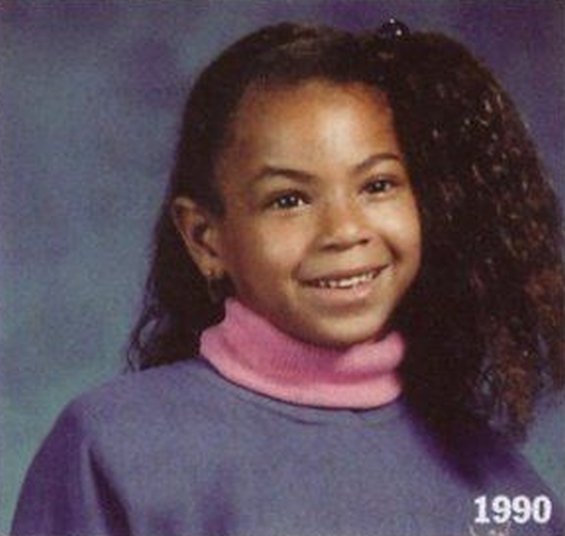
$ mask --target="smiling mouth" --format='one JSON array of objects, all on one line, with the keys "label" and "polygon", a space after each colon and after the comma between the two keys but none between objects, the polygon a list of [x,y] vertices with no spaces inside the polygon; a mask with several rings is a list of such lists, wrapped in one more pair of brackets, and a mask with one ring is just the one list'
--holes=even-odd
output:
[{"label": "smiling mouth", "polygon": [[322,278],[316,279],[306,282],[307,285],[315,288],[334,289],[350,289],[367,283],[375,279],[382,270],[384,268],[379,268],[351,276],[339,278]]}]

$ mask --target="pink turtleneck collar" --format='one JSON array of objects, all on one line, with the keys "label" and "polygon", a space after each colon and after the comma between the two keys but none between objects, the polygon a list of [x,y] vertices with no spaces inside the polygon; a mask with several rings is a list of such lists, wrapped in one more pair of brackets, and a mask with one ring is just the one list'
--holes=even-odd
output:
[{"label": "pink turtleneck collar", "polygon": [[208,361],[227,379],[251,390],[278,399],[297,404],[333,408],[353,408],[364,409],[376,407],[394,400],[401,393],[401,384],[397,368],[402,359],[404,351],[404,342],[399,332],[392,332],[379,341],[358,344],[346,349],[339,349],[320,347],[292,338],[234,299],[228,299],[226,303],[226,315],[222,322],[205,330],[201,338],[201,354]]}]

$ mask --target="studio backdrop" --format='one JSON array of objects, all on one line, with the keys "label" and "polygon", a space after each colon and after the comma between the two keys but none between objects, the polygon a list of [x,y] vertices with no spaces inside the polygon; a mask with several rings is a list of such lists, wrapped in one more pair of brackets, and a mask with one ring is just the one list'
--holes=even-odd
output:
[{"label": "studio backdrop", "polygon": [[[564,113],[565,4],[561,1],[373,0],[274,0],[58,1],[0,0],[0,302],[1,402],[0,533],[7,533],[18,491],[30,460],[59,412],[72,397],[123,371],[125,343],[139,308],[143,282],[148,264],[150,235],[171,166],[184,98],[196,75],[222,48],[259,26],[286,20],[328,24],[355,30],[380,26],[387,18],[396,17],[415,30],[438,30],[462,41],[493,69],[520,109],[548,170],[563,198],[563,172],[565,168]],[[559,404],[540,410],[540,419],[523,449],[541,474],[565,502],[565,412]]]}]

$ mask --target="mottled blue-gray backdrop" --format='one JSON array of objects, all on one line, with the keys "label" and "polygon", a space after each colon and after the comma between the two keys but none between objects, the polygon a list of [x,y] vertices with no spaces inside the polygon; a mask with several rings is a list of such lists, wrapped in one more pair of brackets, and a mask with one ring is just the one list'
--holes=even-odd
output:
[{"label": "mottled blue-gray backdrop", "polygon": [[[184,96],[194,76],[218,51],[239,36],[264,24],[287,19],[330,23],[353,29],[377,25],[390,16],[397,16],[414,28],[440,30],[462,40],[490,64],[511,92],[530,127],[548,167],[563,193],[565,12],[562,1],[353,0],[255,1],[236,0],[190,1],[0,1],[0,178],[1,398],[0,533],[7,530],[16,494],[30,459],[61,407],[73,396],[117,373],[123,364],[121,353],[139,302],[140,290],[146,269],[149,234],[165,185]],[[565,489],[563,408],[545,412],[525,450],[537,467],[563,498]]]}]

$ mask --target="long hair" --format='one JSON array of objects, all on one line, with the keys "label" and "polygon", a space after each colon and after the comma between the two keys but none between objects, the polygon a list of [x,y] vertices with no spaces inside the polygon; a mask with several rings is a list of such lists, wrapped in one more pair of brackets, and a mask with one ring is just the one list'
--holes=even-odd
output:
[{"label": "long hair", "polygon": [[291,85],[314,77],[337,83],[362,82],[387,95],[419,207],[423,234],[423,262],[419,276],[395,315],[395,321],[408,340],[408,352],[402,368],[407,398],[439,429],[463,412],[507,433],[519,435],[529,423],[538,395],[551,388],[562,387],[565,379],[564,346],[564,281],[561,216],[558,200],[543,172],[534,147],[512,103],[490,72],[461,45],[442,35],[419,33],[396,36],[373,32],[357,35],[329,28],[285,23],[259,30],[231,46],[201,74],[188,98],[173,171],[154,235],[154,250],[141,314],[130,340],[129,361],[133,369],[143,369],[189,358],[197,353],[200,333],[223,317],[223,306],[209,301],[205,280],[186,251],[172,221],[170,210],[174,197],[185,195],[221,217],[224,205],[216,187],[214,168],[218,153],[229,140],[230,122],[243,93],[252,84]]},{"label": "long hair", "polygon": [[423,226],[423,264],[420,276],[405,306],[404,329],[412,344],[404,366],[409,396],[437,422],[445,418],[450,406],[476,415],[517,438],[522,435],[532,416],[535,402],[543,390],[564,385],[564,284],[562,223],[559,203],[542,169],[534,147],[511,100],[489,71],[460,45],[440,35],[418,34],[399,42],[398,65],[388,90],[397,128],[420,207]]}]

